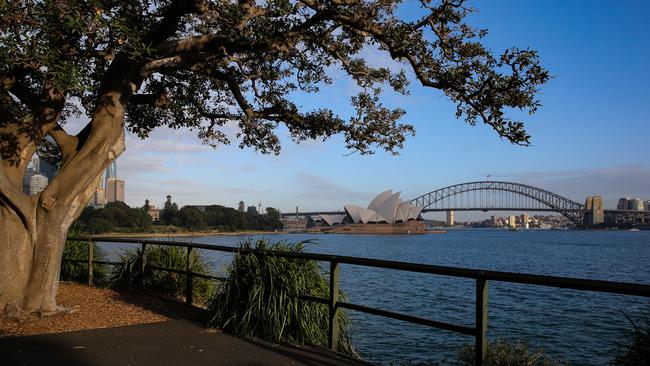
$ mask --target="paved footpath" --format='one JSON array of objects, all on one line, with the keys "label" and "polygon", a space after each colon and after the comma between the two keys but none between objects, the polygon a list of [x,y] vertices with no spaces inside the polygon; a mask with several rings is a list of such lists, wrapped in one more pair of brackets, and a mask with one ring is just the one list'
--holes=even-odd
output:
[{"label": "paved footpath", "polygon": [[172,320],[166,322],[42,335],[0,338],[0,362],[3,366],[16,365],[43,365],[47,366],[62,365],[70,366],[85,365],[185,365],[192,366],[215,365],[251,366],[264,365],[328,366],[339,365],[366,365],[365,363],[347,358],[321,349],[280,346],[267,343],[242,340],[219,332],[210,331],[187,320]]}]

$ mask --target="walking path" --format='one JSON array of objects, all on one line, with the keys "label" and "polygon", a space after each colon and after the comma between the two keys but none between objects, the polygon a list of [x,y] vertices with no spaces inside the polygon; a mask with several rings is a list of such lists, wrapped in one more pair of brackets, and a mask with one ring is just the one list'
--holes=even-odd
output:
[{"label": "walking path", "polygon": [[367,365],[362,362],[344,357],[326,350],[308,347],[294,347],[242,340],[219,332],[208,330],[188,320],[171,320],[162,322],[118,327],[29,336],[0,338],[0,351],[2,365],[65,365],[70,366],[85,365],[189,365],[193,366],[212,365],[239,365],[246,366],[269,365],[323,366],[344,365]]}]

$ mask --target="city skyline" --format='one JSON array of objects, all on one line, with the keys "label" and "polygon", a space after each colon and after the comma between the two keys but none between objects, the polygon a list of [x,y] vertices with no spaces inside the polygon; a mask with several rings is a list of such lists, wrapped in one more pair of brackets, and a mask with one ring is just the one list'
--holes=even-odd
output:
[{"label": "city skyline", "polygon": [[[119,160],[121,176],[130,183],[126,198],[127,204],[141,206],[146,197],[159,206],[168,193],[180,204],[220,203],[235,208],[239,200],[278,208],[285,212],[294,211],[296,205],[305,210],[327,210],[348,203],[363,203],[375,193],[393,186],[407,199],[451,184],[485,179],[506,180],[529,184],[552,191],[579,202],[584,202],[586,196],[601,195],[606,208],[615,208],[619,198],[627,196],[650,200],[650,165],[646,162],[649,149],[643,138],[650,135],[647,86],[650,82],[644,63],[650,56],[650,45],[635,40],[635,35],[650,33],[650,26],[644,21],[650,14],[650,5],[643,2],[617,3],[523,3],[505,2],[472,4],[481,13],[472,16],[475,26],[489,28],[487,44],[498,52],[511,45],[538,49],[543,64],[554,77],[541,91],[541,109],[533,116],[522,116],[532,136],[532,147],[522,148],[502,141],[486,126],[471,127],[454,117],[454,106],[443,96],[412,84],[410,97],[387,94],[387,104],[404,108],[408,112],[404,120],[415,125],[417,135],[407,141],[405,148],[397,158],[379,151],[375,156],[348,155],[339,136],[327,142],[290,143],[282,129],[283,150],[280,156],[263,156],[250,150],[239,150],[235,144],[215,150],[201,145],[195,137],[182,131],[156,130],[147,142],[127,135],[127,150]],[[348,97],[354,90],[350,83],[338,81],[318,94],[309,96],[296,95],[297,103],[310,110],[326,103],[342,116],[350,113]],[[374,62],[392,67],[397,66],[376,50],[367,49]],[[236,131],[229,127],[226,132],[232,136]],[[74,131],[74,123],[66,127]]]}]

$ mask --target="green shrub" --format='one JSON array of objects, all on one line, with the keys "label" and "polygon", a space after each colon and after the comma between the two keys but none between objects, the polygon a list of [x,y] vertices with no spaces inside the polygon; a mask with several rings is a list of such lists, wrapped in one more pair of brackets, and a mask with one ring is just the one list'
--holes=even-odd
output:
[{"label": "green shrub", "polygon": [[[244,338],[257,338],[273,342],[327,346],[328,340],[328,309],[326,305],[297,299],[301,294],[329,298],[329,284],[322,270],[315,261],[283,258],[267,252],[258,252],[247,255],[237,254],[227,270],[227,278],[220,287],[209,307],[210,325],[221,328],[225,331]],[[291,244],[285,241],[274,243],[259,239],[254,245],[250,240],[240,244],[241,248],[301,253],[308,241]],[[350,341],[348,316],[340,309],[339,336],[338,351],[352,355],[355,354]]]},{"label": "green shrub", "polygon": [[[566,365],[566,363],[555,361],[545,354],[544,350],[540,349],[533,352],[529,350],[527,343],[523,342],[518,342],[514,345],[503,339],[499,338],[488,344],[487,353],[487,366],[545,366]],[[465,345],[459,353],[457,365],[462,366],[474,366],[474,345]]]},{"label": "green shrub", "polygon": [[[88,267],[87,263],[88,257],[88,241],[67,240],[63,250],[63,258],[67,259],[84,260],[84,262],[77,262],[63,261],[61,267],[60,280],[87,283],[88,279]],[[108,273],[105,265],[93,264],[93,283],[98,286],[107,285]],[[93,261],[105,261],[105,255],[101,248],[94,241],[93,246]],[[68,237],[78,237],[80,233],[71,231]]]},{"label": "green shrub", "polygon": [[[120,255],[120,263],[111,274],[110,281],[112,287],[118,289],[127,289],[134,288],[147,290],[178,299],[184,298],[186,289],[186,275],[159,270],[155,270],[150,266],[155,266],[173,269],[184,270],[186,265],[187,248],[183,247],[150,245],[146,247],[146,263],[144,275],[141,270],[142,264],[142,249],[129,249]],[[193,301],[200,305],[206,305],[214,292],[214,284],[212,280],[195,277],[193,279]],[[207,275],[212,275],[211,265],[200,250],[193,249],[190,256],[190,271]]]},{"label": "green shrub", "polygon": [[634,329],[628,333],[626,342],[620,346],[618,354],[611,364],[618,366],[645,366],[650,365],[650,311],[648,311],[645,316],[642,317],[641,324],[637,324],[628,317],[628,318]]}]

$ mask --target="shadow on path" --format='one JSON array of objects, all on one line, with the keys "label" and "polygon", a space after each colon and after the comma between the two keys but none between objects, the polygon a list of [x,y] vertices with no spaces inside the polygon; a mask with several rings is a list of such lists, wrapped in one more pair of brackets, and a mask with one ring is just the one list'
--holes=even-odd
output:
[{"label": "shadow on path", "polygon": [[322,366],[345,365],[365,365],[365,363],[347,358],[322,349],[294,347],[242,340],[219,332],[210,331],[188,320],[171,320],[171,321],[111,328],[21,337],[0,338],[0,353],[3,365],[182,365],[240,365],[244,366],[271,365]]}]

